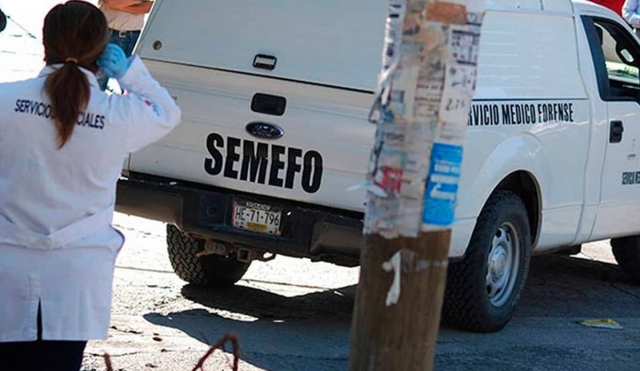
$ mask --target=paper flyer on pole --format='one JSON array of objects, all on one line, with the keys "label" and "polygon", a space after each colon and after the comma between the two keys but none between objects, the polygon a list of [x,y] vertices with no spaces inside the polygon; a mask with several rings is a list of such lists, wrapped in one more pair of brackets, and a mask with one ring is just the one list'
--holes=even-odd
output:
[{"label": "paper flyer on pole", "polygon": [[388,238],[403,237],[416,237],[421,230],[441,229],[449,226],[455,220],[455,205],[468,117],[475,86],[483,2],[409,1],[390,0],[383,58],[383,70],[380,76],[378,92],[371,118],[377,125],[375,144],[370,158],[366,212],[364,234],[376,233]]}]

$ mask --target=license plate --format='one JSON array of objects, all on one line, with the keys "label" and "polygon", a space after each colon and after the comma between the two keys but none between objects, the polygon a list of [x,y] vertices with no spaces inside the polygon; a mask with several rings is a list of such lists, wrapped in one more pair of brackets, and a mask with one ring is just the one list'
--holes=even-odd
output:
[{"label": "license plate", "polygon": [[246,201],[235,200],[233,204],[233,226],[237,228],[257,232],[279,236],[282,210],[269,205]]}]

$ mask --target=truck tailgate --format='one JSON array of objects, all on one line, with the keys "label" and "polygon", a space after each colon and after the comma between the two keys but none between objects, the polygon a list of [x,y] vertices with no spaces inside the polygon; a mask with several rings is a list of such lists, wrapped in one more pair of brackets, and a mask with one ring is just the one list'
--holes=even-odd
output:
[{"label": "truck tailgate", "polygon": [[[363,210],[364,190],[348,192],[348,188],[363,182],[376,127],[366,120],[373,97],[370,93],[347,90],[190,66],[147,60],[146,63],[153,75],[167,87],[183,110],[183,121],[172,133],[158,142],[131,155],[129,171],[156,175],[292,200],[359,211]],[[257,93],[272,97],[279,97],[287,100],[283,115],[265,114],[251,107]],[[284,135],[276,139],[261,138],[248,133],[248,125],[257,123],[278,126]]]}]

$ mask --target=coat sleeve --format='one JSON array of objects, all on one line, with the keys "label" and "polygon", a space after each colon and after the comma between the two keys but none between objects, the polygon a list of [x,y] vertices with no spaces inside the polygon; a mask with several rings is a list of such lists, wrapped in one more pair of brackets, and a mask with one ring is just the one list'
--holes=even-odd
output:
[{"label": "coat sleeve", "polygon": [[640,26],[640,16],[637,12],[638,0],[626,0],[623,5],[622,9],[622,13],[623,17],[632,27],[636,27]]},{"label": "coat sleeve", "polygon": [[120,86],[128,92],[124,95],[110,95],[109,104],[110,121],[120,128],[126,152],[134,152],[164,137],[180,123],[181,117],[181,111],[167,90],[158,83],[151,75],[138,56],[133,56],[128,70],[122,78],[118,79]]}]

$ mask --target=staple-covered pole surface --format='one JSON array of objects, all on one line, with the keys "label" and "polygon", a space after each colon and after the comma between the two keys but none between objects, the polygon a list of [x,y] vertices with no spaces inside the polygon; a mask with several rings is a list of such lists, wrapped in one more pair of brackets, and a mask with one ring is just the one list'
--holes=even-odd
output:
[{"label": "staple-covered pole surface", "polygon": [[[442,299],[445,287],[446,273],[446,265],[419,267],[414,264],[420,261],[447,262],[450,231],[425,232],[418,239],[402,237],[390,240],[376,235],[367,236],[367,243],[375,247],[364,250],[361,256],[363,269],[357,294],[351,340],[350,370],[432,370],[435,353]],[[378,268],[391,259],[399,250],[405,255],[402,260],[401,293],[397,303],[387,307],[385,303],[389,289],[396,278],[394,274],[381,274]]]},{"label": "staple-covered pole surface", "polygon": [[379,80],[378,92],[369,119],[377,125],[375,141],[371,155],[367,180],[367,200],[364,230],[366,245],[361,254],[361,270],[351,332],[350,371],[399,370],[432,370],[445,285],[452,224],[454,217],[468,116],[475,88],[481,25],[484,13],[484,0],[462,0],[457,2],[426,0],[389,0],[382,68]]}]

